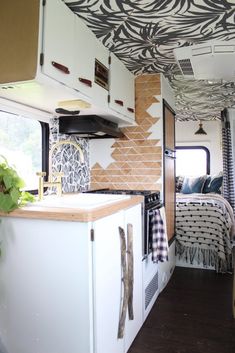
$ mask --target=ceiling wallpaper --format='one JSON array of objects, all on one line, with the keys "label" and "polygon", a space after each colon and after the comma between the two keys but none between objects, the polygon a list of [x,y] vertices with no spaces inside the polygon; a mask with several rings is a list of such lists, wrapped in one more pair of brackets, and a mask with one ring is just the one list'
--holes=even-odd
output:
[{"label": "ceiling wallpaper", "polygon": [[198,44],[213,40],[235,40],[235,0],[110,0],[81,0],[75,1],[65,0],[66,4],[80,17],[81,17],[101,41],[123,61],[130,71],[137,75],[144,73],[164,73],[169,79],[176,93],[177,103],[176,111],[178,120],[218,119],[220,115],[220,110],[227,106],[235,105],[235,88],[233,82],[216,83],[211,85],[204,81],[186,80],[181,76],[173,54],[173,49],[187,45]]}]

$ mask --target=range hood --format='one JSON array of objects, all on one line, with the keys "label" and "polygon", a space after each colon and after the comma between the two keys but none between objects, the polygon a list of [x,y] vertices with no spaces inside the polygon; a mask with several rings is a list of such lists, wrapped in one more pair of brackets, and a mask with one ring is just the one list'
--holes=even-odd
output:
[{"label": "range hood", "polygon": [[174,49],[174,54],[180,69],[182,73],[186,78],[190,78],[206,80],[218,80],[223,79],[229,81],[235,80],[235,42],[227,41],[224,42],[220,41],[214,41],[201,44],[195,45]]},{"label": "range hood", "polygon": [[81,116],[59,116],[59,132],[67,134],[75,134],[80,137],[89,138],[112,138],[123,137],[122,131],[118,128],[118,124],[107,120],[96,115],[85,115]]}]

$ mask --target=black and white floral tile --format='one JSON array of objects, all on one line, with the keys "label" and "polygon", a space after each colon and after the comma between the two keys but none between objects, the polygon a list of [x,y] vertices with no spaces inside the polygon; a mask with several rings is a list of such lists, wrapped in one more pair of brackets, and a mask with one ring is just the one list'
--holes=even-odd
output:
[{"label": "black and white floral tile", "polygon": [[[64,176],[62,179],[62,192],[65,193],[85,191],[89,188],[90,179],[89,158],[89,143],[87,139],[80,138],[76,136],[72,135],[63,134],[59,133],[59,122],[56,118],[50,120],[50,148],[54,144],[60,141],[65,141],[65,144],[63,144],[54,149],[52,156],[52,172],[63,172]],[[81,163],[81,157],[78,149],[71,144],[68,144],[67,141],[71,141],[76,143],[81,147],[84,157],[84,163]]]},{"label": "black and white floral tile", "polygon": [[83,19],[90,28],[103,43],[107,47],[119,57],[130,70],[137,75],[144,73],[163,73],[170,78],[176,94],[176,108],[177,118],[184,120],[209,120],[220,119],[221,108],[235,106],[235,86],[233,82],[229,85],[225,83],[213,86],[205,85],[204,81],[189,80],[182,84],[182,78],[178,78],[179,70],[173,54],[173,49],[194,44],[199,44],[214,40],[235,40],[235,0],[113,0],[63,0],[73,12]]}]

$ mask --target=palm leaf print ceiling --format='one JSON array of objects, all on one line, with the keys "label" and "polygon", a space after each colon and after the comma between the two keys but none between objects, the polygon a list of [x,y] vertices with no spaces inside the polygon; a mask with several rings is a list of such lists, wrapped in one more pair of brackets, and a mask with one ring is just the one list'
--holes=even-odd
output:
[{"label": "palm leaf print ceiling", "polygon": [[220,119],[220,111],[225,107],[232,107],[235,103],[235,82],[217,82],[211,85],[206,81],[187,80],[181,76],[173,54],[173,49],[188,45],[204,43],[213,40],[235,40],[235,0],[109,0],[80,0],[76,1],[64,0],[70,9],[83,19],[90,28],[103,43],[107,47],[119,57],[130,71],[137,75],[144,73],[164,73],[169,79],[176,95],[176,114],[178,120],[207,120]]}]

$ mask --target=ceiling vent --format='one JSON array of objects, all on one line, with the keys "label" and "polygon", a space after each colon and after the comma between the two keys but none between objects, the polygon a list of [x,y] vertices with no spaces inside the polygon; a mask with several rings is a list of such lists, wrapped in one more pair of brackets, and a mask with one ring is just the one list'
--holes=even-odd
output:
[{"label": "ceiling vent", "polygon": [[216,80],[223,79],[227,81],[235,81],[235,43],[234,43],[228,42],[213,42],[197,45],[188,46],[175,49],[174,52],[175,57],[183,75],[187,78],[210,80]]},{"label": "ceiling vent", "polygon": [[184,74],[182,75],[189,76],[194,76],[194,74],[190,59],[180,59],[178,62],[179,65],[182,73]]}]

